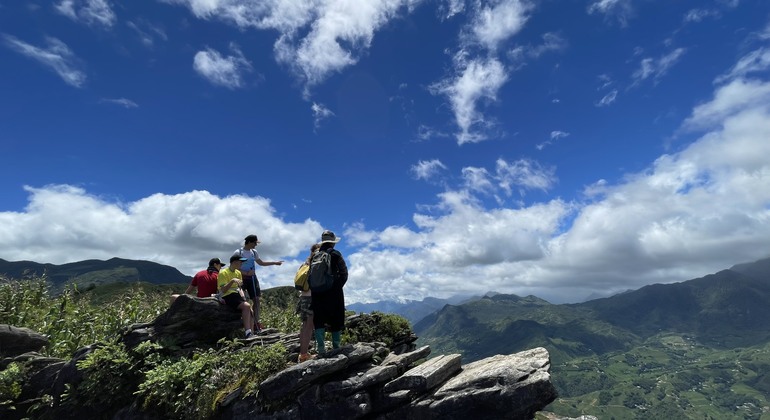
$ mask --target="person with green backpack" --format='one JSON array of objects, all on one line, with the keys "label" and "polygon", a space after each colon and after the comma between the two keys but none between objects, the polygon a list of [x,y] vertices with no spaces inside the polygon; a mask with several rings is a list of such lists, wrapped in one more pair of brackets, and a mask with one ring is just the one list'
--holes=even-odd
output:
[{"label": "person with green backpack", "polygon": [[343,288],[348,279],[348,270],[342,254],[333,247],[341,240],[331,231],[327,230],[322,233],[320,247],[318,251],[311,258],[308,282],[311,290],[311,306],[313,313],[314,334],[317,344],[318,354],[325,353],[325,335],[327,325],[331,335],[333,348],[339,348],[341,343],[341,333],[344,328],[345,316],[345,308]]},{"label": "person with green backpack", "polygon": [[300,342],[300,353],[298,359],[299,364],[312,358],[308,351],[311,338],[313,334],[314,327],[313,322],[312,300],[311,291],[309,287],[308,278],[310,264],[314,253],[320,248],[320,244],[313,244],[310,249],[310,253],[306,261],[299,268],[295,276],[295,288],[299,290],[299,298],[295,312],[301,317],[302,323],[299,336]]}]

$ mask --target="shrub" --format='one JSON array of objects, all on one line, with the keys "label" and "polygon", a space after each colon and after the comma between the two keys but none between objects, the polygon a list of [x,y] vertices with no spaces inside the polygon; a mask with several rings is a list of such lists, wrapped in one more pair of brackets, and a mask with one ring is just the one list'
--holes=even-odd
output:
[{"label": "shrub", "polygon": [[11,362],[4,371],[0,371],[0,403],[14,400],[20,396],[23,384],[26,376],[24,367],[20,364],[15,362]]},{"label": "shrub", "polygon": [[409,321],[401,316],[393,314],[387,314],[375,311],[368,315],[364,314],[350,323],[343,336],[343,342],[347,343],[380,341],[385,343],[388,347],[392,347],[399,340],[410,336],[412,331]]},{"label": "shrub", "polygon": [[255,347],[247,349],[236,349],[241,344],[234,340],[221,351],[209,350],[195,354],[191,358],[167,359],[146,373],[146,379],[139,385],[136,395],[140,397],[144,409],[152,410],[164,417],[180,419],[184,418],[203,419],[211,417],[220,401],[234,390],[241,388],[243,396],[255,393],[260,382],[285,367],[285,348],[281,345],[274,345],[270,347]]}]

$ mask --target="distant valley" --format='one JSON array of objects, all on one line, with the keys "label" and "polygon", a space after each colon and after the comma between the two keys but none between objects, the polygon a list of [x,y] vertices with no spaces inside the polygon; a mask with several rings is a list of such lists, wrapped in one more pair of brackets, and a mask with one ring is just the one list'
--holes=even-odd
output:
[{"label": "distant valley", "polygon": [[497,295],[458,305],[448,305],[413,325],[421,344],[429,344],[435,354],[461,353],[465,363],[497,354],[507,354],[534,347],[546,347],[551,355],[553,378],[561,397],[549,407],[552,411],[571,416],[590,414],[603,418],[704,418],[723,419],[770,418],[770,258],[751,263],[741,264],[708,276],[679,283],[650,285],[634,291],[578,304],[554,305],[533,296]]}]

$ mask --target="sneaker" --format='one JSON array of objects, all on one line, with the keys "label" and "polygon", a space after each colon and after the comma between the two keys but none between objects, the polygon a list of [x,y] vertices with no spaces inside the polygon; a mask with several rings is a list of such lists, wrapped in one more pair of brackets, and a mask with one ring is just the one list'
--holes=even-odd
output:
[{"label": "sneaker", "polygon": [[263,327],[261,323],[258,322],[254,324],[254,329],[255,333],[258,333],[262,331],[263,329]]},{"label": "sneaker", "polygon": [[313,356],[308,353],[303,353],[305,354],[300,354],[298,358],[298,363],[301,363],[315,358]]},{"label": "sneaker", "polygon": [[251,330],[249,329],[250,330],[246,330],[245,334],[245,338],[247,339],[253,337],[253,334]]}]

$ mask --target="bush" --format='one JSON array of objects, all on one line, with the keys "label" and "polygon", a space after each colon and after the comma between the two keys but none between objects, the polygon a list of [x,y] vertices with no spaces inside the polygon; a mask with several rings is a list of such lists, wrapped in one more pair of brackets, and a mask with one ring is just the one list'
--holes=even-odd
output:
[{"label": "bush", "polygon": [[145,381],[139,385],[136,395],[140,397],[144,409],[153,410],[165,418],[181,418],[203,419],[211,417],[220,401],[234,390],[242,388],[242,396],[253,395],[262,381],[285,367],[286,350],[282,345],[249,348],[245,350],[236,348],[241,344],[235,341],[221,351],[208,350],[194,355],[189,359],[166,360],[147,372]]},{"label": "bush", "polygon": [[368,315],[364,314],[351,322],[343,335],[343,342],[348,343],[381,341],[391,348],[400,340],[408,337],[412,334],[411,325],[408,320],[399,315],[391,314],[387,314],[375,311]]},{"label": "bush", "polygon": [[20,396],[22,388],[26,375],[25,369],[20,363],[12,362],[7,366],[5,370],[0,371],[0,403],[4,403],[7,401],[12,401]]}]

